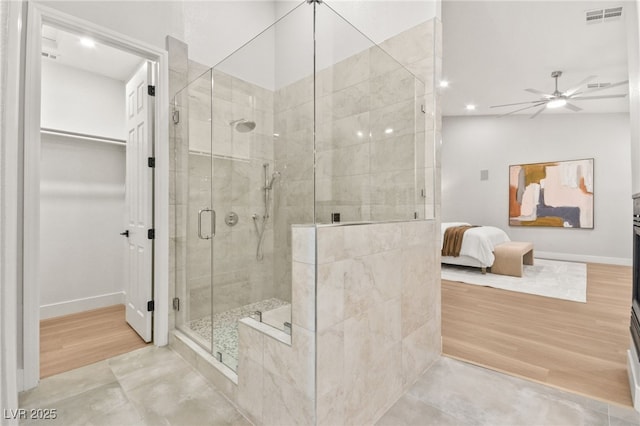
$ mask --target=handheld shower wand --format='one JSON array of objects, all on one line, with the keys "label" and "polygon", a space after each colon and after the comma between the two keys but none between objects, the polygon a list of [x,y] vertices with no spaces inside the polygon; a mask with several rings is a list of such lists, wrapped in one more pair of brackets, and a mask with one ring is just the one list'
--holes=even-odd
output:
[{"label": "handheld shower wand", "polygon": [[269,163],[263,163],[264,185],[261,189],[264,193],[264,213],[262,216],[261,221],[257,213],[252,215],[256,232],[258,236],[258,241],[256,253],[256,260],[263,260],[263,253],[262,249],[264,238],[264,233],[267,221],[269,218],[269,209],[271,197],[270,191],[273,189],[273,185],[278,178],[280,178],[280,172],[274,170],[273,174],[269,175]]}]

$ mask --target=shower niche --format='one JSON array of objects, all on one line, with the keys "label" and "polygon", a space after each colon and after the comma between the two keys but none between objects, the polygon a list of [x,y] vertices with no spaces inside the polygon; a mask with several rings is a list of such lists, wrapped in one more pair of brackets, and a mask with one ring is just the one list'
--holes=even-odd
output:
[{"label": "shower niche", "polygon": [[[322,324],[313,289],[295,286],[301,275],[320,284],[314,259],[302,267],[300,250],[314,258],[321,244],[313,239],[319,229],[359,227],[369,239],[365,226],[390,223],[369,247],[376,246],[390,228],[399,234],[389,236],[397,246],[407,228],[398,224],[415,221],[430,222],[436,210],[436,118],[433,75],[439,64],[435,56],[436,20],[423,23],[377,46],[331,8],[331,3],[302,1],[254,39],[180,90],[173,101],[175,150],[175,294],[179,301],[175,328],[235,372],[241,359],[238,330],[248,317],[262,329],[290,338],[281,341],[299,341],[313,341],[306,333],[316,332],[316,324]],[[300,298],[311,301],[307,305],[295,304]],[[306,318],[303,325],[294,318]]]}]

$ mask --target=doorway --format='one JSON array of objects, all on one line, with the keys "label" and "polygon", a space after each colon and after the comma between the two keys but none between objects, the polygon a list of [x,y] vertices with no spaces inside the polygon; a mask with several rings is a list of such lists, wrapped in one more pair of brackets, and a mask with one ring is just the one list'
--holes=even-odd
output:
[{"label": "doorway", "polygon": [[[40,356],[41,378],[101,360],[141,346],[151,340],[150,314],[146,310],[146,300],[142,303],[130,300],[137,292],[133,280],[146,287],[142,293],[150,300],[152,240],[147,239],[147,232],[136,229],[141,226],[152,228],[152,178],[145,159],[137,158],[139,153],[147,156],[149,136],[145,133],[149,109],[146,79],[152,69],[144,58],[101,44],[86,36],[62,30],[50,25],[42,25],[40,210],[40,256],[41,278],[40,309]],[[137,86],[145,82],[145,93],[137,93]],[[139,339],[131,327],[141,335]]]},{"label": "doorway", "polygon": [[[166,123],[166,111],[154,104],[166,100],[167,52],[40,5],[29,4],[25,93],[23,302],[23,341],[21,378],[23,391],[36,386],[40,375],[40,354],[45,345],[40,339],[40,321],[72,315],[104,316],[104,308],[123,317],[142,336],[138,341],[166,345],[168,325],[167,293],[168,271],[168,234],[166,215],[167,195],[167,132],[159,123]],[[74,59],[72,53],[62,53],[65,42],[88,49]],[[114,60],[111,55],[101,59],[88,55],[99,51],[128,57],[131,62]],[[95,326],[89,333],[94,340],[103,330]],[[57,280],[58,288],[45,287]],[[107,85],[94,84],[98,79]]]}]

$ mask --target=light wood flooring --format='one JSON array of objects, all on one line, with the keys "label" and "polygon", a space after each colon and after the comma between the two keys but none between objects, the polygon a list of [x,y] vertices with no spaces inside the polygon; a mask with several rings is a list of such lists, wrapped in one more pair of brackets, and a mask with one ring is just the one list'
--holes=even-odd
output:
[{"label": "light wood flooring", "polygon": [[632,284],[632,267],[597,264],[587,264],[587,303],[580,303],[442,280],[442,317],[443,351],[445,355],[591,397],[623,405],[631,406],[631,400],[626,367],[626,352],[630,343],[629,325]]},{"label": "light wood flooring", "polygon": [[115,305],[108,307],[44,320],[40,321],[40,377],[43,378],[84,366],[143,347],[147,345],[125,321],[125,305]]}]

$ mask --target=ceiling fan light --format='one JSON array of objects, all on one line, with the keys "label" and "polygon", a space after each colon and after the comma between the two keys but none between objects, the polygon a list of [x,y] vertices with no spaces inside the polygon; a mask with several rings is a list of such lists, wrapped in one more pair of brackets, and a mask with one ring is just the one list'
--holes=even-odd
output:
[{"label": "ceiling fan light", "polygon": [[567,104],[567,100],[563,98],[560,98],[556,99],[549,101],[546,105],[547,108],[557,108],[565,106]]}]

